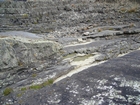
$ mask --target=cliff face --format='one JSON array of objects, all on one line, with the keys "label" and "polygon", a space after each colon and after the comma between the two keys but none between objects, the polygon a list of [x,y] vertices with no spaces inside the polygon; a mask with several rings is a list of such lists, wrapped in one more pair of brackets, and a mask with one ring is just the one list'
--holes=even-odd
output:
[{"label": "cliff face", "polygon": [[[0,60],[0,79],[4,81],[2,82],[1,81],[1,86],[6,86],[9,82],[10,81],[12,81],[15,76],[18,72],[19,71],[24,72],[24,70],[31,69],[33,69],[29,72],[34,72],[34,70],[38,71],[50,65],[53,65],[56,61],[57,63],[57,58],[61,57],[60,56],[60,51],[61,47],[58,43],[46,40],[44,40],[41,38],[27,37],[13,36],[6,36],[2,35],[4,36],[0,36]],[[6,82],[5,82],[6,79],[8,79],[8,75],[10,75],[10,79]],[[19,33],[23,33],[25,32],[21,32]],[[27,32],[26,35],[28,34]]]}]

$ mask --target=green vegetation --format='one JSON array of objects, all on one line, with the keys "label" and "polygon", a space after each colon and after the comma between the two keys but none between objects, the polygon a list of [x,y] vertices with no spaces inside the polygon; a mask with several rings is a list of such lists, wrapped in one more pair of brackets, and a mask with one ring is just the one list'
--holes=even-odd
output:
[{"label": "green vegetation", "polygon": [[137,12],[137,8],[135,7],[130,9],[129,8],[128,13],[133,13]]},{"label": "green vegetation", "polygon": [[119,9],[119,12],[122,13],[126,13],[127,9],[124,7],[123,7]]},{"label": "green vegetation", "polygon": [[0,38],[6,38],[8,36],[0,36]]},{"label": "green vegetation", "polygon": [[20,97],[25,93],[23,92],[20,93],[19,94],[18,92],[17,97]]},{"label": "green vegetation", "polygon": [[87,59],[93,55],[89,54],[88,55],[82,56],[78,56],[73,59],[73,61],[82,61],[86,59]]},{"label": "green vegetation", "polygon": [[131,27],[134,27],[135,25],[136,24],[132,23],[128,25]]},{"label": "green vegetation", "polygon": [[49,79],[48,81],[48,85],[53,84],[54,80],[53,79]]},{"label": "green vegetation", "polygon": [[32,77],[36,77],[38,75],[36,74],[32,74]]},{"label": "green vegetation", "polygon": [[137,0],[130,0],[132,1],[128,0],[116,0],[116,2],[114,2],[114,7],[121,13],[134,13],[139,11],[139,8],[140,4],[135,1]]},{"label": "green vegetation", "polygon": [[[32,89],[37,90],[42,88],[48,85],[49,85],[53,84],[54,80],[55,79],[49,79],[49,80],[44,82],[40,84],[32,85],[28,87],[23,87],[19,90],[24,91],[26,91],[28,89]],[[16,96],[20,97],[22,95],[20,93]]]},{"label": "green vegetation", "polygon": [[37,90],[42,88],[48,85],[49,85],[53,84],[54,80],[52,79],[47,80],[49,81],[44,82],[41,84],[33,85],[29,87],[29,89],[33,89]]},{"label": "green vegetation", "polygon": [[[47,33],[52,32],[55,30],[53,28],[49,28],[45,30],[45,32],[49,32]],[[43,28],[43,30],[44,30],[44,29]]]},{"label": "green vegetation", "polygon": [[64,54],[65,52],[62,48],[60,51],[61,54]]},{"label": "green vegetation", "polygon": [[100,28],[96,29],[98,30],[98,32],[104,31]]},{"label": "green vegetation", "polygon": [[7,88],[3,91],[3,95],[6,96],[10,94],[13,90],[13,89],[9,87]]},{"label": "green vegetation", "polygon": [[33,24],[37,24],[39,22],[35,21],[34,20]]},{"label": "green vegetation", "polygon": [[24,18],[28,18],[29,17],[28,14],[23,14],[22,17]]},{"label": "green vegetation", "polygon": [[64,59],[71,58],[76,56],[76,53],[74,53],[64,56]]},{"label": "green vegetation", "polygon": [[36,89],[34,90],[40,89],[44,86],[41,84],[37,84],[39,85],[33,85],[28,88],[32,89]]},{"label": "green vegetation", "polygon": [[18,66],[23,66],[23,63],[20,61],[18,61]]},{"label": "green vegetation", "polygon": [[28,90],[26,89],[28,88],[24,87],[20,89],[22,90],[20,91],[23,91]]},{"label": "green vegetation", "polygon": [[109,30],[115,30],[113,28],[109,28]]},{"label": "green vegetation", "polygon": [[129,9],[124,7],[125,8],[121,8],[119,11],[122,13],[127,13],[125,12],[129,13],[133,13],[137,12],[137,8],[136,7],[132,8]]}]

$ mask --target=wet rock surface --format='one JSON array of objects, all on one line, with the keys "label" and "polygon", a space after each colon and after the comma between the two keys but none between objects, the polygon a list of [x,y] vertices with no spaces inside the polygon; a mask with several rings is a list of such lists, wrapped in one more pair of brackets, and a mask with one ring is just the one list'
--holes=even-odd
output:
[{"label": "wet rock surface", "polygon": [[[1,2],[0,5],[0,46],[1,44],[0,51],[1,55],[0,68],[0,104],[5,105],[119,105],[127,105],[140,104],[140,65],[139,67],[140,60],[139,55],[140,57],[140,12],[139,5],[135,5],[136,9],[130,8],[125,8],[125,11],[117,8],[118,2],[114,3],[93,0],[89,1],[77,0],[66,0],[62,1],[54,0],[49,0],[46,2]],[[6,93],[7,88],[11,88],[12,92]],[[130,2],[133,7],[134,3]]]}]

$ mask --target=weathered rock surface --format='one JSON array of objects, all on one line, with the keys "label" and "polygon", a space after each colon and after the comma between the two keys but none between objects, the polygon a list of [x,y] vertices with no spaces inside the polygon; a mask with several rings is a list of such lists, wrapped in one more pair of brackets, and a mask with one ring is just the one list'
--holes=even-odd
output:
[{"label": "weathered rock surface", "polygon": [[[11,35],[9,35],[6,33],[0,33],[0,60],[0,79],[2,80],[0,84],[1,88],[4,86],[9,85],[8,82],[13,82],[14,84],[14,78],[16,77],[15,75],[19,74],[25,71],[34,73],[34,71],[39,71],[48,66],[53,65],[53,62],[57,62],[57,59],[60,58],[60,50],[62,49],[61,45],[57,43],[52,41],[44,40],[43,38],[36,36],[35,35],[35,34],[28,33],[26,32],[11,32]],[[27,77],[28,73],[26,76],[25,74],[21,76],[23,76]],[[16,33],[21,33],[18,35],[16,35]],[[26,34],[27,35],[23,37],[24,34]],[[32,69],[29,71],[28,70],[28,69]],[[15,35],[13,34],[15,33]]]},{"label": "weathered rock surface", "polygon": [[[130,13],[126,13],[128,14],[126,15],[116,11],[119,11],[113,3],[107,2],[109,3],[104,3],[104,1],[98,0],[102,2],[99,3],[94,0],[48,0],[44,2],[38,2],[41,0],[36,0],[36,2],[31,1],[25,2],[22,1],[18,2],[11,1],[7,2],[1,2],[0,5],[0,31],[23,30],[36,33],[49,33],[61,28],[66,27],[82,26],[86,24],[96,24],[99,26],[111,25],[112,26],[117,24],[119,25],[123,25],[129,22],[132,23],[136,22],[139,25],[140,20],[138,16],[140,15],[139,8],[139,6],[135,9],[138,10]],[[130,7],[136,6],[131,3]],[[119,26],[118,29],[120,28]]]},{"label": "weathered rock surface", "polygon": [[[88,68],[81,72],[72,76],[62,80],[52,85],[43,88],[39,90],[28,90],[24,91],[24,92],[19,90],[6,97],[2,97],[1,99],[3,104],[20,105],[18,104],[27,105],[38,105],[38,104],[42,105],[46,104],[47,105],[96,105],[104,105],[108,104],[115,105],[119,104],[120,105],[127,105],[139,104],[140,102],[140,60],[139,55],[140,57],[140,51],[136,51],[134,52],[126,55],[122,57],[110,60],[102,64]],[[17,94],[22,94],[22,95],[18,97]]]},{"label": "weathered rock surface", "polygon": [[[134,51],[140,48],[140,5],[129,1],[130,6],[124,11],[118,9],[119,1],[111,3],[110,0],[106,0],[107,2],[103,0],[99,0],[95,2],[95,0],[48,0],[45,2],[0,2],[0,32],[0,51],[1,55],[0,68],[0,104],[4,105],[8,104],[15,105],[85,105],[104,105],[109,104],[114,105],[140,104],[139,73],[139,60],[139,51]],[[13,88],[13,92],[5,97],[3,93],[6,88],[7,87]],[[45,86],[44,84],[51,79],[55,80],[54,81],[53,85]],[[127,54],[127,53],[131,53],[118,59],[117,57]],[[37,35],[29,32],[41,33]],[[26,32],[20,31],[14,31],[17,30],[26,30]],[[34,86],[35,90],[32,90],[31,86]],[[9,32],[4,32],[2,31],[13,30]],[[43,87],[40,87],[43,83]],[[40,88],[37,91],[36,88]],[[98,64],[101,65],[94,66]],[[135,6],[135,8],[131,7]]]}]

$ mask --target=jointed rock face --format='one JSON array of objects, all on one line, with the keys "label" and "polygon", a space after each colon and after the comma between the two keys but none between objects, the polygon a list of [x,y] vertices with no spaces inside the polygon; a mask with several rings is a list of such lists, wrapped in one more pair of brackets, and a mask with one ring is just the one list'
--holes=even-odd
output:
[{"label": "jointed rock face", "polygon": [[48,0],[46,1],[14,1],[0,2],[0,104],[5,105],[80,105],[127,105],[140,104],[140,55],[139,47],[140,49],[140,6],[139,1],[131,2],[131,0],[122,1],[122,0],[115,1],[105,0],[107,1],[99,0]]}]

